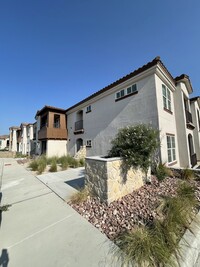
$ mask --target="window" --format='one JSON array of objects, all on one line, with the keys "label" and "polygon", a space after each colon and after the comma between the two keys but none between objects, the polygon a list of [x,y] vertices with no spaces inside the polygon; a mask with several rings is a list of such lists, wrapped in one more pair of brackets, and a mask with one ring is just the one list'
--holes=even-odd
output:
[{"label": "window", "polygon": [[167,145],[168,161],[169,163],[174,161],[176,160],[176,156],[175,141],[175,136],[171,135],[167,135]]},{"label": "window", "polygon": [[92,141],[90,140],[86,140],[86,147],[92,147]]},{"label": "window", "polygon": [[60,128],[60,115],[56,114],[54,114],[54,128]]},{"label": "window", "polygon": [[116,93],[116,100],[123,98],[129,95],[131,95],[137,92],[137,86],[138,85],[134,84],[130,86],[125,89],[121,90],[120,91]]},{"label": "window", "polygon": [[164,108],[170,111],[171,111],[171,94],[169,89],[164,85],[162,85],[163,102],[163,104]]},{"label": "window", "polygon": [[91,111],[91,105],[90,105],[86,107],[86,113],[92,112]]}]

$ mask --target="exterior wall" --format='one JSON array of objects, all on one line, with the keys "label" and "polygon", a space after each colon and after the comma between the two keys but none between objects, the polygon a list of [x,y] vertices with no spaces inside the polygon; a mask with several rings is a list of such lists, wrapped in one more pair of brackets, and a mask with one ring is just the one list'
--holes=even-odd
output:
[{"label": "exterior wall", "polygon": [[145,173],[140,170],[136,170],[132,169],[129,170],[123,166],[122,160],[118,158],[111,158],[107,159],[98,157],[92,157],[86,158],[85,167],[85,178],[86,184],[90,192],[95,194],[100,200],[109,203],[115,200],[119,199],[144,185]]},{"label": "exterior wall", "polygon": [[27,153],[27,130],[26,125],[22,125],[22,154],[26,155]]},{"label": "exterior wall", "polygon": [[[156,95],[158,112],[159,128],[160,132],[160,136],[161,148],[160,147],[161,161],[163,163],[167,163],[169,164],[167,165],[179,166],[179,161],[178,144],[176,126],[175,112],[174,103],[174,95],[175,87],[169,83],[166,79],[162,79],[156,75],[155,74],[156,84]],[[171,134],[175,136],[176,154],[176,161],[171,163],[168,163],[167,145],[167,139],[166,134]],[[162,85],[164,84],[168,88],[170,89],[171,97],[171,108],[172,113],[169,112],[164,109],[163,100]]]},{"label": "exterior wall", "polygon": [[[92,102],[85,103],[67,114],[68,134],[68,151],[73,157],[76,152],[76,139],[83,138],[83,145],[86,145],[86,140],[92,140],[92,148],[87,147],[87,156],[102,155],[107,155],[109,148],[110,150],[111,141],[115,136],[119,129],[126,126],[141,123],[149,123],[158,128],[157,106],[156,101],[155,78],[153,74],[143,78],[143,79],[135,77],[117,86],[111,90],[107,94],[92,100]],[[115,93],[120,90],[125,88],[134,83],[137,84],[138,93],[115,102]],[[75,126],[77,112],[83,109],[83,123],[84,133],[75,135],[74,132],[74,124]],[[86,112],[87,105],[91,105],[91,112],[87,113]]]},{"label": "exterior wall", "polygon": [[180,83],[177,85],[177,89],[174,94],[175,104],[176,102],[175,108],[176,124],[178,139],[178,146],[180,158],[180,166],[183,167],[189,167],[191,166],[190,157],[189,146],[188,139],[188,135],[191,134],[194,140],[193,134],[193,130],[187,128],[186,125],[186,118],[184,102],[184,98],[187,98],[189,101],[189,96],[188,92],[184,83]]},{"label": "exterior wall", "polygon": [[16,129],[13,129],[12,132],[12,144],[11,151],[16,152],[17,152],[17,140]]},{"label": "exterior wall", "polygon": [[47,151],[46,153],[47,157],[58,156],[63,156],[67,154],[67,150],[66,149],[67,145],[67,141],[65,140],[47,140]]},{"label": "exterior wall", "polygon": [[4,149],[7,148],[7,143],[9,139],[10,138],[2,139],[0,137],[0,141],[1,145],[0,143],[0,149]]},{"label": "exterior wall", "polygon": [[194,125],[195,125],[195,129],[193,130],[194,140],[195,151],[197,155],[197,160],[200,161],[200,124],[198,115],[198,111],[200,116],[200,109],[197,101],[193,101],[195,102],[191,102],[191,106],[190,104],[192,116]]}]

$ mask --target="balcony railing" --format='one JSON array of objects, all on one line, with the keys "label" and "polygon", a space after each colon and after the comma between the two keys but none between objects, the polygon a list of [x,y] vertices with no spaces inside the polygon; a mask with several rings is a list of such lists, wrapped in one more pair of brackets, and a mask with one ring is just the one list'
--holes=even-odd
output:
[{"label": "balcony railing", "polygon": [[192,118],[192,114],[187,110],[185,110],[186,118],[186,122],[189,123],[193,123]]},{"label": "balcony railing", "polygon": [[196,153],[192,155],[191,156],[191,164],[193,168],[197,163],[197,158]]},{"label": "balcony railing", "polygon": [[83,131],[83,120],[82,120],[75,122],[75,132],[78,131]]}]

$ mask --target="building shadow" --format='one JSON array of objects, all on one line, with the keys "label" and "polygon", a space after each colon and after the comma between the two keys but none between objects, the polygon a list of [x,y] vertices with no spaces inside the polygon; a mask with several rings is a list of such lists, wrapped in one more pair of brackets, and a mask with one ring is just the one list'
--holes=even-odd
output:
[{"label": "building shadow", "polygon": [[8,249],[2,249],[2,252],[0,256],[0,267],[8,267],[9,257],[7,250]]},{"label": "building shadow", "polygon": [[65,183],[74,188],[78,190],[84,187],[85,182],[84,181],[84,177],[81,177],[79,178],[67,181],[65,181]]}]

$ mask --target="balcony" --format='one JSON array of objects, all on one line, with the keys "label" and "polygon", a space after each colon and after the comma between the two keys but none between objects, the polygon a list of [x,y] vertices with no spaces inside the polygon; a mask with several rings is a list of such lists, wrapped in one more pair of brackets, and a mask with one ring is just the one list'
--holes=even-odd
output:
[{"label": "balcony", "polygon": [[192,120],[192,114],[187,110],[185,110],[186,120],[186,125],[188,129],[194,129],[195,127]]},{"label": "balcony", "polygon": [[74,134],[79,134],[84,133],[83,124],[83,120],[78,120],[80,121],[75,122],[75,127]]},{"label": "balcony", "polygon": [[40,129],[38,133],[38,138],[39,140],[46,139],[59,139],[66,140],[67,138],[67,129],[55,128],[44,127]]},{"label": "balcony", "polygon": [[196,153],[192,155],[191,156],[191,161],[192,169],[197,163],[197,158]]}]

